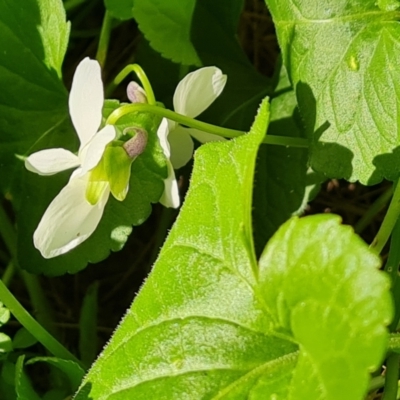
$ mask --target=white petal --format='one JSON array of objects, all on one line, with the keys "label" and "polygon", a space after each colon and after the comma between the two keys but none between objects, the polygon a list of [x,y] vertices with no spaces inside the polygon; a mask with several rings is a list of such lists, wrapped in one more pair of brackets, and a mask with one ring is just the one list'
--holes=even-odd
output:
[{"label": "white petal", "polygon": [[170,146],[168,142],[169,129],[170,121],[169,121],[165,118],[163,118],[157,131],[157,135],[159,139],[160,143],[160,145],[162,148],[165,156],[169,159],[171,154],[170,150]]},{"label": "white petal", "polygon": [[204,143],[216,141],[226,141],[226,138],[222,137],[221,136],[209,133],[196,129],[190,128],[186,128],[187,132],[193,137],[201,143]]},{"label": "white petal", "polygon": [[85,194],[88,175],[80,178],[71,179],[51,203],[42,218],[33,236],[35,246],[41,253],[44,258],[52,258],[65,253],[74,248],[84,241],[93,233],[101,219],[110,191],[106,190],[98,203],[94,206],[90,205],[86,199]]},{"label": "white petal", "polygon": [[60,148],[56,148],[52,149],[47,149],[39,151],[30,155],[25,161],[25,167],[30,171],[36,173],[40,175],[52,175],[65,170],[76,167],[80,165],[80,161],[78,157],[74,154],[66,149]]},{"label": "white petal", "polygon": [[168,178],[164,180],[164,185],[165,187],[164,192],[159,201],[163,205],[166,207],[178,208],[180,204],[180,200],[178,186],[174,171],[172,164],[168,161]]},{"label": "white petal", "polygon": [[227,77],[226,75],[222,74],[221,70],[215,67],[204,67],[187,75],[178,85],[173,98],[174,110],[179,113],[194,118],[200,114],[211,105],[214,100],[220,95],[226,83]]},{"label": "white petal", "polygon": [[116,135],[116,131],[113,125],[107,125],[99,131],[85,147],[80,150],[79,156],[81,160],[82,166],[82,174],[84,174],[95,167],[99,162],[104,152],[106,147],[111,141],[115,139]]},{"label": "white petal", "polygon": [[81,147],[85,146],[98,130],[102,119],[102,109],[104,101],[103,83],[101,77],[101,68],[97,61],[86,58],[81,61],[76,70],[73,79],[69,100],[69,111],[74,126],[80,139]]},{"label": "white petal", "polygon": [[193,141],[190,136],[187,129],[180,126],[177,126],[175,129],[169,132],[168,139],[171,151],[170,159],[174,168],[177,169],[182,167],[187,164],[192,157],[193,153],[194,147]]}]

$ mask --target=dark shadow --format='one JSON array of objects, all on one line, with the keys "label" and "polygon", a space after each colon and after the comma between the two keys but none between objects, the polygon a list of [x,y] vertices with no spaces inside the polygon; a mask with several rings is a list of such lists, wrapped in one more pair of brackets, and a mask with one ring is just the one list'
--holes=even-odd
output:
[{"label": "dark shadow", "polygon": [[373,160],[373,164],[375,167],[375,169],[368,181],[368,185],[372,185],[380,182],[384,178],[388,180],[395,181],[400,175],[400,146],[398,146],[390,153],[383,154],[376,156]]},{"label": "dark shadow", "polygon": [[219,67],[228,78],[227,83],[222,93],[212,106],[203,113],[199,119],[235,129],[248,131],[253,121],[257,110],[262,99],[273,92],[272,81],[255,70],[238,42],[236,35],[241,9],[240,4],[234,4],[212,0],[197,1],[193,14],[191,29],[191,39],[198,55],[204,66],[213,65]]},{"label": "dark shadow", "polygon": [[315,97],[309,85],[303,82],[299,82],[296,87],[296,94],[301,116],[307,137],[310,139],[310,164],[315,171],[322,173],[328,177],[350,179],[353,170],[352,165],[352,161],[354,157],[353,153],[345,147],[335,143],[324,142],[323,135],[329,129],[331,125],[330,121],[326,121],[318,127],[315,126],[316,122],[316,102]]}]

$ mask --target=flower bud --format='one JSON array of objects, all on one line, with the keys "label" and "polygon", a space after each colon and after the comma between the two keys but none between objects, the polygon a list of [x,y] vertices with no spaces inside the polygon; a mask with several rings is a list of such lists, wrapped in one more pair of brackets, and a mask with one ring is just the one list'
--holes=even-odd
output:
[{"label": "flower bud", "polygon": [[133,103],[147,103],[147,98],[146,93],[142,87],[137,83],[133,81],[132,81],[128,84],[127,89],[127,95],[129,100]]},{"label": "flower bud", "polygon": [[148,136],[146,131],[143,129],[135,127],[124,128],[124,133],[132,136],[133,137],[124,143],[123,147],[130,158],[133,159],[144,152],[145,148],[146,148]]}]

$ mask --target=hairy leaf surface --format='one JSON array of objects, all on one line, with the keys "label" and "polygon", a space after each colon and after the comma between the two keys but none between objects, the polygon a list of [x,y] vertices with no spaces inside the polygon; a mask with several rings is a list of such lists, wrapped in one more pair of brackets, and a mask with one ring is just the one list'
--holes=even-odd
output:
[{"label": "hairy leaf surface", "polygon": [[[207,144],[197,151],[191,186],[182,210],[161,252],[152,272],[106,348],[85,378],[75,399],[141,399],[156,398],[171,399],[184,398],[298,400],[308,398],[321,400],[342,399],[361,400],[366,388],[368,371],[377,366],[383,355],[387,339],[385,327],[391,316],[388,278],[378,271],[379,259],[348,227],[341,226],[337,216],[321,216],[290,220],[272,238],[263,254],[258,267],[253,250],[251,224],[251,201],[256,155],[268,123],[268,109],[265,101],[250,133],[232,141]],[[354,397],[337,397],[338,392],[349,385],[355,387],[348,392]],[[314,383],[310,389],[303,388],[305,380]]]},{"label": "hairy leaf surface", "polygon": [[323,0],[318,2],[295,0],[266,0],[274,19],[285,64],[289,70],[297,96],[301,113],[312,141],[311,161],[313,168],[329,177],[342,177],[352,181],[358,180],[365,184],[375,184],[384,178],[395,179],[399,173],[399,125],[398,110],[400,106],[400,75],[398,66],[400,62],[400,32],[398,2],[378,2],[378,7],[376,0],[351,1]]}]

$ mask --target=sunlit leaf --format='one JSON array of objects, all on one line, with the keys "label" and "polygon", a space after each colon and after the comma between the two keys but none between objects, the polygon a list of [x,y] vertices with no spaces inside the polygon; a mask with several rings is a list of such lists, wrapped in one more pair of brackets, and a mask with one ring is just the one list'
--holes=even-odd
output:
[{"label": "sunlit leaf", "polygon": [[312,141],[311,162],[313,168],[329,177],[342,177],[352,181],[359,180],[365,184],[375,184],[384,178],[395,179],[399,173],[399,137],[398,110],[400,106],[400,40],[400,29],[397,12],[393,10],[393,2],[381,1],[379,9],[376,0],[350,1],[323,0],[318,2],[290,0],[267,0],[276,28],[285,64],[288,68],[297,96],[302,117]]}]

